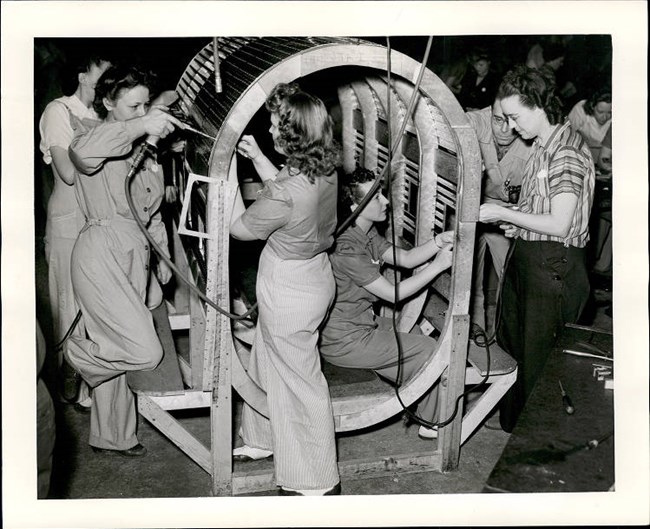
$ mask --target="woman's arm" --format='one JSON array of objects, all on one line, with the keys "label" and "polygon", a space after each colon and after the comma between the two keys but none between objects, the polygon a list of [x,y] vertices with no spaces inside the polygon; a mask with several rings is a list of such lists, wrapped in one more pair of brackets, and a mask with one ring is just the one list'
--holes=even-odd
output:
[{"label": "woman's arm", "polygon": [[69,157],[67,149],[57,146],[50,147],[50,152],[52,159],[52,164],[57,175],[68,185],[74,185],[74,180],[75,168]]},{"label": "woman's arm", "polygon": [[244,241],[249,241],[258,240],[258,237],[251,232],[244,224],[242,221],[242,215],[240,215],[231,222],[230,229],[230,233],[233,238]]},{"label": "woman's arm", "polygon": [[250,135],[244,135],[237,146],[237,151],[243,156],[252,160],[254,166],[262,181],[275,178],[279,172],[278,168],[262,153],[254,137]]},{"label": "woman's arm", "polygon": [[175,127],[182,128],[182,122],[158,107],[152,107],[143,117],[122,121],[105,122],[93,127],[84,129],[74,137],[68,151],[71,161],[80,172],[87,175],[91,175],[97,172],[108,158],[127,156],[132,150],[134,141],[146,134],[154,137],[163,138],[173,131]]},{"label": "woman's arm", "polygon": [[454,239],[454,235],[453,231],[448,231],[437,235],[429,241],[421,245],[409,250],[401,248],[396,248],[396,260],[394,261],[392,248],[387,249],[382,255],[382,259],[385,263],[408,269],[412,269],[424,263],[430,259],[443,247],[447,244],[452,244]]},{"label": "woman's arm", "polygon": [[494,204],[486,203],[481,205],[479,220],[486,223],[503,221],[531,231],[552,236],[564,237],[568,234],[578,201],[578,195],[566,192],[558,194],[551,198],[551,212],[547,214],[538,214],[524,213],[515,209],[505,207]]},{"label": "woman's arm", "polygon": [[[446,245],[437,252],[435,260],[418,273],[402,281],[398,285],[398,294],[399,300],[403,300],[417,293],[427,286],[442,272],[451,266],[453,253],[451,245]],[[382,276],[376,279],[372,282],[364,287],[372,294],[385,301],[391,303],[395,303],[395,286]]]}]

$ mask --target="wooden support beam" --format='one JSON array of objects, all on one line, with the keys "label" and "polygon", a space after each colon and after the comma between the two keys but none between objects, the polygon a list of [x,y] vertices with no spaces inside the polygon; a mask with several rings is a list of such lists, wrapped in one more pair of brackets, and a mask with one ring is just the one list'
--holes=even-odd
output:
[{"label": "wooden support beam", "polygon": [[212,473],[212,464],[209,450],[168,413],[158,406],[153,399],[145,395],[138,395],[137,401],[139,413],[168,438],[202,468],[208,473]]}]

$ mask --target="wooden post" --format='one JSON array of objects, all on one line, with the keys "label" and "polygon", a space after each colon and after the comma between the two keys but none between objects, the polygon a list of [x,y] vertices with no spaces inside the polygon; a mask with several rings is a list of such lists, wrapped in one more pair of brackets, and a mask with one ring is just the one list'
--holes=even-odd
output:
[{"label": "wooden post", "polygon": [[[231,355],[232,349],[231,320],[226,316],[218,312],[216,319],[213,338],[212,361],[211,440],[212,474],[213,494],[219,496],[232,495],[232,392]],[[219,306],[230,312],[229,283],[229,225],[235,188],[231,182],[221,180],[210,186],[209,209],[212,214],[210,232],[213,238],[209,242],[210,257],[207,265],[214,270],[215,283],[211,287],[213,298]],[[211,307],[210,311],[217,312]]]}]

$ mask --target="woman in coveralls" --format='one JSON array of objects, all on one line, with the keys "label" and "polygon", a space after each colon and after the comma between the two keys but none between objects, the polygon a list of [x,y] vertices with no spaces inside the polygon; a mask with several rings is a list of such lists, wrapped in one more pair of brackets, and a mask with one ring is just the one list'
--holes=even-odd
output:
[{"label": "woman in coveralls", "polygon": [[[349,228],[337,238],[335,248],[330,257],[337,287],[335,304],[321,334],[321,355],[329,362],[340,367],[372,369],[379,375],[395,382],[398,368],[398,348],[391,318],[376,317],[372,305],[379,300],[394,303],[396,287],[380,274],[380,269],[384,263],[410,269],[421,265],[436,256],[423,270],[399,283],[399,299],[405,299],[423,290],[442,272],[452,265],[453,232],[444,232],[422,245],[409,250],[396,247],[396,260],[394,260],[392,245],[378,233],[375,223],[386,221],[388,200],[378,190]],[[436,341],[429,336],[406,333],[399,333],[402,350],[401,379],[406,382],[430,358],[436,348]],[[346,217],[355,210],[370,190],[376,178],[375,173],[359,167],[342,187],[341,211]],[[418,404],[417,415],[427,421],[438,422],[438,390],[434,387]],[[417,434],[424,439],[437,438],[437,426],[427,427],[422,425]]]},{"label": "woman in coveralls", "polygon": [[266,99],[266,108],[271,114],[271,129],[275,149],[286,157],[286,166],[279,171],[260,150],[253,136],[243,136],[237,151],[251,160],[265,184],[256,201],[245,212],[239,195],[232,218],[231,235],[240,240],[268,240],[260,257],[256,288],[259,315],[248,373],[267,393],[269,416],[268,420],[246,404],[243,411],[241,435],[245,445],[233,451],[236,460],[260,459],[274,455],[275,475],[280,495],[327,495],[340,494],[333,415],[328,386],[321,370],[318,347],[319,329],[334,298],[335,285],[326,251],[332,246],[336,220],[337,184],[336,168],[341,154],[332,137],[332,122],[322,101],[301,91],[296,84],[278,84]]},{"label": "woman in coveralls", "polygon": [[513,238],[506,261],[497,316],[497,341],[519,364],[517,380],[501,402],[500,423],[505,432],[511,431],[565,323],[577,321],[587,301],[590,289],[585,260],[585,248],[589,238],[588,226],[594,191],[595,171],[589,147],[581,135],[572,129],[568,120],[561,124],[560,102],[555,93],[555,81],[548,72],[520,66],[507,73],[502,82],[497,96],[510,126],[525,140],[534,139],[533,148],[525,168],[517,209],[486,203],[480,206],[480,222],[498,222],[507,237]]},{"label": "woman in coveralls", "polygon": [[[89,443],[96,452],[116,453],[128,457],[144,456],[147,452],[136,437],[137,420],[134,397],[127,384],[125,372],[154,369],[162,357],[162,348],[154,328],[151,314],[145,303],[149,271],[149,245],[133,217],[125,197],[124,183],[141,141],[145,135],[165,137],[181,123],[165,112],[163,106],[149,106],[153,75],[131,67],[110,67],[97,83],[94,108],[104,120],[94,125],[80,124],[69,149],[70,158],[76,168],[75,191],[86,221],[74,247],[71,260],[72,282],[75,296],[83,313],[89,339],[74,336],[67,342],[66,353],[71,364],[94,390],[92,406]],[[138,214],[162,248],[167,249],[166,232],[158,212],[164,192],[162,171],[153,160],[148,159],[132,181],[131,192]],[[163,284],[170,279],[172,271],[160,260],[156,274]]]}]

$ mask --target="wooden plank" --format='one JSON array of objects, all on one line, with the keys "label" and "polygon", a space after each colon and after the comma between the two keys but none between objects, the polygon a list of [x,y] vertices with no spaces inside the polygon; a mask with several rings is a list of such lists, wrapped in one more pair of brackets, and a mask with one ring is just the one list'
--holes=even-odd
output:
[{"label": "wooden plank", "polygon": [[516,379],[516,371],[496,377],[485,392],[480,396],[466,412],[463,418],[460,444],[463,444],[476,429],[481,422],[483,422],[488,415],[495,407],[508,390],[514,383]]},{"label": "wooden plank", "polygon": [[480,347],[475,344],[473,340],[470,340],[468,350],[468,362],[478,370],[482,376],[486,375],[488,371],[493,375],[497,375],[509,373],[516,369],[518,363],[495,342],[489,346],[490,360],[489,367],[488,364],[487,351],[484,347]]},{"label": "wooden plank", "polygon": [[169,324],[172,331],[177,330],[185,330],[190,328],[191,324],[191,319],[189,313],[183,314],[175,313],[177,314],[169,314]]},{"label": "wooden plank", "polygon": [[[338,466],[340,475],[342,480],[351,479],[369,479],[388,475],[417,473],[428,471],[440,471],[441,465],[441,455],[434,451],[430,453],[426,452],[403,453],[382,457],[372,457],[343,461],[339,461]],[[242,471],[233,473],[233,495],[269,491],[277,488],[273,471],[269,469],[262,469],[248,472]]]},{"label": "wooden plank", "polygon": [[189,409],[206,408],[210,406],[211,396],[209,392],[197,391],[188,391],[178,394],[165,394],[153,395],[146,393],[138,393],[138,395],[145,395],[159,407],[164,410],[172,410]]},{"label": "wooden plank", "polygon": [[142,394],[137,400],[139,413],[168,438],[202,468],[207,472],[211,474],[211,463],[209,450],[192,435],[168,413],[157,406],[154,400]]},{"label": "wooden plank", "polygon": [[[172,235],[172,239],[174,262],[177,267],[185,277],[189,277],[189,268],[188,259],[178,232],[178,226],[176,222],[173,222]],[[189,288],[184,283],[178,282],[174,292],[174,299],[173,304],[177,313],[184,313],[189,311]]]},{"label": "wooden plank", "polygon": [[178,361],[178,357],[169,323],[167,304],[163,302],[159,306],[152,310],[153,323],[163,349],[163,355],[161,360],[154,370],[128,371],[126,375],[128,383],[132,390],[137,390],[154,392],[182,392],[184,388]]},{"label": "wooden plank", "polygon": [[[450,334],[451,345],[447,392],[441,410],[441,415],[445,420],[450,417],[454,410],[456,398],[464,392],[468,337],[469,331],[469,315],[452,315]],[[462,423],[462,411],[459,411],[451,424],[440,430],[438,443],[442,451],[442,471],[449,471],[457,469],[460,452],[461,427]],[[459,405],[459,410],[463,409]]]},{"label": "wooden plank", "polygon": [[203,360],[205,348],[205,337],[206,317],[202,302],[199,299],[198,295],[192,293],[189,298],[190,306],[190,315],[191,323],[189,332],[191,381],[189,387],[196,389],[203,389],[202,385],[203,381],[202,375],[203,373]]},{"label": "wooden plank", "polygon": [[[210,410],[211,434],[212,487],[213,494],[217,496],[232,495],[232,378],[231,359],[233,348],[231,329],[231,320],[223,314],[215,314],[214,349],[206,349],[206,354],[212,354],[212,400]],[[223,180],[210,187],[210,204],[213,214],[210,232],[214,236],[210,250],[213,254],[210,260],[215,265],[213,278],[215,282],[212,290],[216,304],[221,307],[230,307],[229,284],[229,221],[236,189],[236,183]],[[234,160],[231,166],[236,172],[236,165]]]}]

